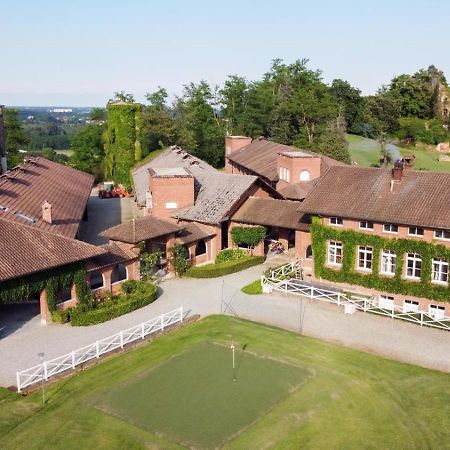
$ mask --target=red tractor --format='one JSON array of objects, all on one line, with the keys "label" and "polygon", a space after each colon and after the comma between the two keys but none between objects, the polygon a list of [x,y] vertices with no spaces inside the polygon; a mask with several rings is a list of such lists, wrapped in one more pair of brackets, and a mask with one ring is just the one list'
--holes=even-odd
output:
[{"label": "red tractor", "polygon": [[107,181],[98,184],[98,197],[103,199],[108,198],[118,198],[116,197],[122,198],[129,195],[128,193],[122,185],[117,185],[111,181]]}]

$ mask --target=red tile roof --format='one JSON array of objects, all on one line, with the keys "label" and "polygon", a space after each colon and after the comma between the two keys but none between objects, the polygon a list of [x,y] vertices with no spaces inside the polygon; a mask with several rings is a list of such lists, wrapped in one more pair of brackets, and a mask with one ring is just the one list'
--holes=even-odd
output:
[{"label": "red tile roof", "polygon": [[[93,176],[64,165],[39,157],[35,157],[0,176],[0,217],[24,224],[32,224],[35,228],[49,231],[61,235],[73,238],[76,236],[93,184]],[[42,220],[42,205],[46,201],[52,205],[52,225]]]},{"label": "red tile roof", "polygon": [[92,258],[106,253],[105,249],[43,230],[30,225],[25,225],[0,218],[0,282],[24,276]]},{"label": "red tile roof", "polygon": [[394,183],[392,193],[390,189],[392,177],[391,170],[384,169],[343,166],[330,168],[317,185],[301,204],[298,208],[305,212],[326,216],[337,216],[345,218],[370,220],[377,222],[392,223],[425,227],[450,229],[450,174],[432,172],[405,170],[400,183]]}]

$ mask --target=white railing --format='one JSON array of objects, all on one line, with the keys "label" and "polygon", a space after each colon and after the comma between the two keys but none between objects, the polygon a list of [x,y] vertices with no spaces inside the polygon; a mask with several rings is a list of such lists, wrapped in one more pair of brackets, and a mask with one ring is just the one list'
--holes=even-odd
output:
[{"label": "white railing", "polygon": [[261,277],[263,292],[268,293],[274,290],[307,297],[313,300],[318,300],[341,305],[352,304],[358,310],[365,312],[369,312],[415,323],[423,326],[427,326],[441,329],[450,330],[450,317],[438,317],[425,311],[420,310],[414,311],[406,311],[401,307],[394,305],[392,307],[380,306],[379,302],[376,298],[351,294],[350,296],[339,291],[328,289],[310,284],[298,279],[280,279],[283,275],[292,271],[292,263],[285,265],[287,266],[284,272],[279,268]]},{"label": "white railing", "polygon": [[45,381],[54,376],[68,370],[73,370],[77,366],[90,360],[98,358],[102,355],[120,348],[123,349],[125,345],[136,340],[143,339],[147,336],[158,331],[162,331],[167,327],[175,323],[183,322],[183,311],[181,306],[177,309],[169,312],[113,335],[100,340],[59,357],[49,360],[25,370],[16,373],[17,381],[17,388],[18,392],[27,387],[40,382]]},{"label": "white railing", "polygon": [[300,260],[296,260],[292,262],[278,267],[273,269],[268,269],[269,275],[268,273],[268,278],[273,280],[277,280],[283,279],[287,277],[292,274],[297,275],[301,270]]}]

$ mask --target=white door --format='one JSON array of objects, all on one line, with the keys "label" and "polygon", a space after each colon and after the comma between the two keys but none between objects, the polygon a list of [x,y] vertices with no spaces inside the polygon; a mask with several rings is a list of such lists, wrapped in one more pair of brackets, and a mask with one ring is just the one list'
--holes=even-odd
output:
[{"label": "white door", "polygon": [[417,301],[409,300],[404,300],[403,308],[403,312],[407,313],[408,312],[418,312],[419,308],[419,304]]},{"label": "white door", "polygon": [[393,310],[394,308],[394,299],[393,297],[380,295],[379,300],[379,307],[383,309]]},{"label": "white door", "polygon": [[439,320],[444,318],[445,316],[445,307],[436,305],[430,305],[429,307],[429,311],[430,315]]}]

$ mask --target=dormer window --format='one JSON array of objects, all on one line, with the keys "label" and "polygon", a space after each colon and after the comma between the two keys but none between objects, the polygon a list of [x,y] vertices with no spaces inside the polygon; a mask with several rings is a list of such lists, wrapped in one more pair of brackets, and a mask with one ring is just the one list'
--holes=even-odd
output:
[{"label": "dormer window", "polygon": [[310,172],[307,170],[302,170],[299,175],[299,181],[309,181],[310,179]]},{"label": "dormer window", "polygon": [[340,217],[330,217],[329,220],[329,224],[335,226],[343,226],[343,219]]},{"label": "dormer window", "polygon": [[280,180],[282,180],[288,182],[290,181],[290,176],[289,169],[285,168],[280,168],[279,171],[279,176]]}]

